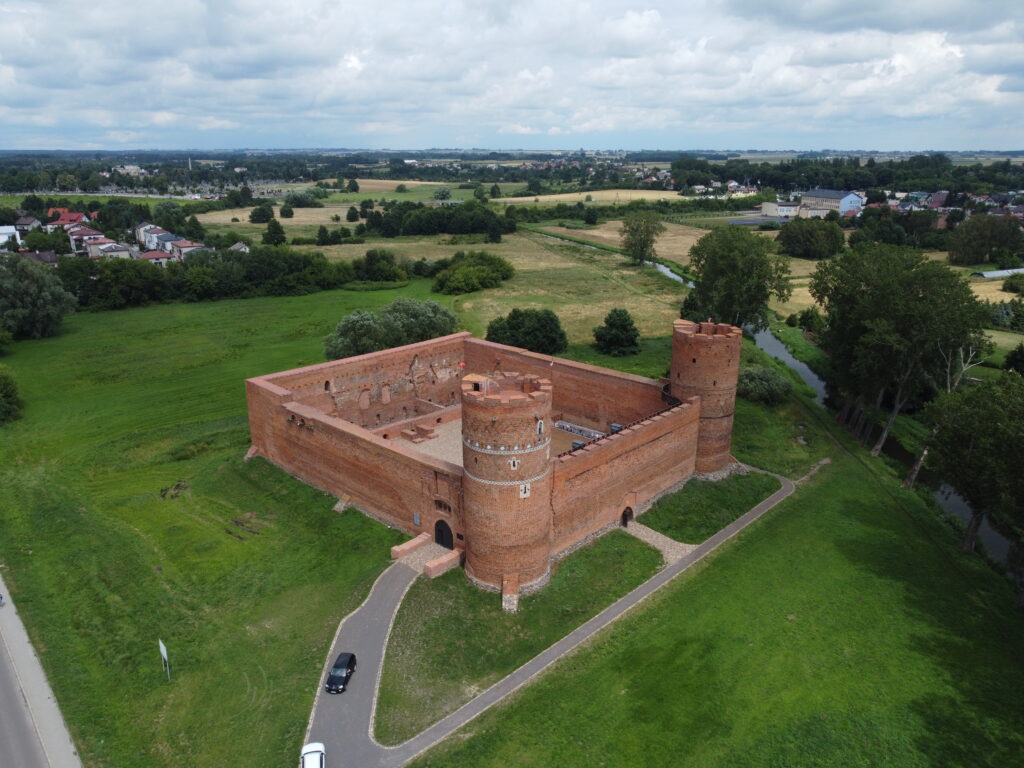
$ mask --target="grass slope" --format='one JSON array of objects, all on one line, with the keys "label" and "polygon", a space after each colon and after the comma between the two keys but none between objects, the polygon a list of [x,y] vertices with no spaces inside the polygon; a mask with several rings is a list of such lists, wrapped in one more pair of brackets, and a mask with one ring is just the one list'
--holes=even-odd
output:
[{"label": "grass slope", "polygon": [[[0,559],[87,766],[218,766],[240,759],[256,766],[290,762],[302,735],[324,654],[341,616],[354,609],[388,559],[388,548],[403,537],[357,514],[332,512],[333,499],[304,486],[263,461],[241,462],[249,442],[243,384],[245,377],[322,360],[321,339],[345,309],[388,302],[394,291],[359,294],[336,292],[300,297],[154,307],[71,317],[61,337],[17,344],[5,361],[17,374],[27,406],[24,418],[0,432]],[[168,644],[175,677],[169,684],[162,675],[156,644],[158,636]]]},{"label": "grass slope", "polygon": [[1008,587],[979,559],[957,553],[949,532],[918,499],[849,454],[839,453],[812,481],[700,569],[678,581],[528,688],[471,723],[460,735],[415,761],[416,766],[790,766],[1002,766],[1019,763],[1024,750],[1024,671],[1020,665],[1024,619],[1013,607]]},{"label": "grass slope", "polygon": [[399,610],[387,652],[377,707],[375,736],[385,744],[399,744],[451,712],[649,578],[661,566],[662,556],[654,549],[623,532],[614,531],[555,565],[550,584],[537,594],[522,598],[518,614],[505,614],[496,595],[474,588],[461,571],[454,571],[436,580],[420,580],[413,585]]},{"label": "grass slope", "polygon": [[779,489],[779,481],[770,475],[751,473],[747,474],[735,474],[723,480],[715,482],[698,479],[690,480],[682,489],[660,499],[639,518],[643,524],[679,542],[699,544],[732,522]]}]

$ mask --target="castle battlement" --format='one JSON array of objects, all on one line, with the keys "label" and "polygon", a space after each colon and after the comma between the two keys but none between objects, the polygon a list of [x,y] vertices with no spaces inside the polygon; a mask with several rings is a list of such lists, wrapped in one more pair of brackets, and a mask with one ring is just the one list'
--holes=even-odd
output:
[{"label": "castle battlement", "polygon": [[[696,472],[711,472],[728,465],[742,331],[727,324],[674,322],[669,383],[543,355],[458,334],[346,359],[254,378],[246,382],[253,455],[261,455],[301,479],[414,536],[426,532],[443,546],[464,552],[466,575],[477,585],[509,595],[524,594],[547,583],[553,560],[641,511],[661,494]],[[579,434],[604,435],[567,453],[576,432],[556,425],[579,427]]]}]

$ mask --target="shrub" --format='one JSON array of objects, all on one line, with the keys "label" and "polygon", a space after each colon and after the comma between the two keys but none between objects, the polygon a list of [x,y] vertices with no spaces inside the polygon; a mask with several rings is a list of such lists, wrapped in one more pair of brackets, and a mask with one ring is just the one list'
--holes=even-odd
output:
[{"label": "shrub", "polygon": [[807,332],[817,336],[821,334],[825,329],[826,322],[824,317],[817,307],[812,306],[803,310],[799,313],[797,325]]},{"label": "shrub", "polygon": [[751,401],[769,405],[773,405],[783,402],[791,392],[792,387],[789,381],[784,378],[777,372],[769,368],[758,366],[750,366],[742,369],[739,375],[737,389],[739,396]]},{"label": "shrub", "polygon": [[1024,342],[1022,342],[1013,349],[1007,353],[1004,363],[1004,369],[1010,371],[1014,371],[1024,376]]},{"label": "shrub", "polygon": [[280,207],[279,214],[281,218],[294,218],[294,211],[292,206],[288,204],[285,204]]},{"label": "shrub", "polygon": [[268,204],[264,203],[254,208],[249,215],[249,221],[252,223],[268,223],[274,216],[272,207]]},{"label": "shrub", "polygon": [[487,327],[486,340],[523,348],[543,354],[554,354],[564,351],[568,345],[567,338],[559,319],[552,310],[521,309],[515,308],[506,316],[495,318]]},{"label": "shrub", "polygon": [[371,282],[396,282],[406,280],[408,276],[404,270],[397,266],[394,253],[385,249],[372,249],[367,251],[364,258],[357,259],[352,262],[357,280]]},{"label": "shrub", "polygon": [[506,259],[484,251],[472,251],[468,252],[458,251],[448,265],[436,273],[432,291],[448,294],[459,294],[497,286],[504,280],[512,277],[515,272],[514,268]]},{"label": "shrub", "polygon": [[640,351],[639,342],[639,332],[627,310],[620,308],[614,308],[606,315],[603,326],[595,327],[593,332],[598,350],[603,353],[615,356],[623,356],[636,354]]},{"label": "shrub", "polygon": [[785,321],[787,326],[792,327],[799,327],[799,320],[797,314],[793,313],[788,316]]},{"label": "shrub", "polygon": [[458,324],[457,319],[451,311],[434,302],[399,298],[378,312],[356,311],[342,318],[334,332],[325,338],[325,356],[329,359],[338,359],[408,344],[450,334],[456,331]]},{"label": "shrub", "polygon": [[0,424],[20,418],[23,403],[18,392],[17,382],[12,372],[5,366],[0,366]]},{"label": "shrub", "polygon": [[1002,290],[1015,293],[1024,293],[1024,273],[1019,273],[1010,276],[1003,281]]}]

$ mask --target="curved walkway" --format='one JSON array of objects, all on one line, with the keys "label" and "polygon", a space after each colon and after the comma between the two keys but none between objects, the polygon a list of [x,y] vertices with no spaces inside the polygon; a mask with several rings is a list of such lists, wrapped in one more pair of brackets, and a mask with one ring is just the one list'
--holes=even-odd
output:
[{"label": "curved walkway", "polygon": [[307,741],[324,741],[330,763],[361,768],[375,766],[390,768],[400,766],[438,743],[542,672],[718,548],[794,492],[797,482],[774,474],[781,483],[780,489],[684,556],[664,568],[647,581],[464,705],[411,739],[395,747],[386,747],[377,743],[372,736],[373,714],[386,641],[402,598],[418,573],[400,561],[387,569],[377,581],[363,605],[342,621],[324,672],[339,651],[348,650],[356,652],[359,666],[349,690],[337,697],[318,693],[307,733]]}]

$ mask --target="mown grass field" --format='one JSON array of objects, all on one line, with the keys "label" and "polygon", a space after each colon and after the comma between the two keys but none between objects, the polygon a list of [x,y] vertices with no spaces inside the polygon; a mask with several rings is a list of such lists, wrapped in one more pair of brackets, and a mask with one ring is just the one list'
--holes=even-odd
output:
[{"label": "mown grass field", "polygon": [[399,610],[388,646],[375,719],[376,737],[384,744],[399,744],[451,712],[652,576],[662,564],[661,553],[625,533],[616,530],[554,565],[550,584],[538,593],[521,599],[518,614],[505,614],[496,596],[473,587],[460,571],[453,571],[438,579],[416,581]]},{"label": "mown grass field", "polygon": [[957,553],[953,534],[913,493],[902,491],[883,464],[866,459],[863,452],[836,441],[831,461],[791,497],[694,571],[676,581],[533,684],[470,723],[455,736],[412,763],[416,766],[787,766],[1004,766],[1018,763],[1024,751],[1024,668],[1024,617],[1013,608],[1009,586],[979,558]]},{"label": "mown grass field", "polygon": [[698,479],[691,480],[680,490],[661,498],[638,518],[641,523],[677,541],[692,544],[699,544],[735,520],[780,488],[778,480],[770,475],[758,473],[736,474],[717,482]]},{"label": "mown grass field", "polygon": [[[388,302],[394,294],[333,292],[304,297],[161,306],[71,317],[59,338],[17,344],[4,361],[17,375],[26,404],[24,419],[0,429],[0,561],[87,766],[161,766],[286,765],[294,761],[327,649],[340,617],[356,607],[388,559],[389,546],[405,538],[355,513],[333,513],[334,500],[301,484],[260,459],[243,464],[248,438],[243,381],[246,377],[322,360],[322,339],[345,310]],[[157,638],[166,641],[175,676],[168,684],[160,667]],[[425,295],[425,283],[404,289],[407,295]]]},{"label": "mown grass field", "polygon": [[[85,212],[89,202],[97,202],[104,203],[111,199],[126,200],[132,203],[144,204],[152,208],[155,204],[165,200],[171,200],[181,203],[196,202],[186,197],[162,198],[155,197],[96,195],[77,193],[58,193],[38,194],[42,199],[55,198],[61,198],[69,200],[69,206],[72,211]],[[27,194],[2,194],[0,198],[0,207],[19,208]]]}]

